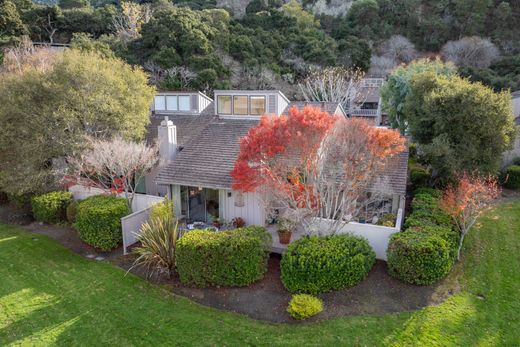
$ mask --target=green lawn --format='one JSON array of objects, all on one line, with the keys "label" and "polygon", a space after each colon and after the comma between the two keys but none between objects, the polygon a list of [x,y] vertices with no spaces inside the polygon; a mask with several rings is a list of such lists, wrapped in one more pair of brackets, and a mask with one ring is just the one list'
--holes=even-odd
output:
[{"label": "green lawn", "polygon": [[336,319],[317,324],[289,325],[274,325],[251,320],[242,316],[203,307],[184,298],[177,297],[132,275],[123,277],[124,272],[110,264],[88,260],[72,253],[53,241],[38,235],[39,241],[32,240],[35,236],[12,226],[0,225],[0,345],[107,345],[128,346],[132,345],[155,346],[159,345],[202,346],[270,345],[371,346],[389,345],[402,346],[520,346],[520,202],[501,205],[481,218],[480,223],[469,235],[464,250],[465,260],[455,268],[448,281],[460,280],[461,291],[439,306],[397,315],[350,317]]}]

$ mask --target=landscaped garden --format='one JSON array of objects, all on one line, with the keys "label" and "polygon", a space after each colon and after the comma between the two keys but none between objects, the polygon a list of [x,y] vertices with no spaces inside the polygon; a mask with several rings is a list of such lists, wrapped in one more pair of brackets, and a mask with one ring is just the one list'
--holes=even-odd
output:
[{"label": "landscaped garden", "polygon": [[376,316],[360,316],[344,317],[300,326],[288,325],[275,325],[252,320],[246,317],[201,306],[187,299],[173,295],[169,290],[151,284],[131,274],[124,276],[125,272],[107,262],[98,262],[80,257],[44,236],[30,233],[17,227],[4,225],[0,227],[0,344],[56,345],[165,345],[393,345],[514,346],[520,343],[520,324],[516,318],[520,308],[520,264],[519,251],[520,201],[502,203],[483,215],[465,241],[461,259],[444,281],[457,284],[460,290],[441,304],[416,311]]}]

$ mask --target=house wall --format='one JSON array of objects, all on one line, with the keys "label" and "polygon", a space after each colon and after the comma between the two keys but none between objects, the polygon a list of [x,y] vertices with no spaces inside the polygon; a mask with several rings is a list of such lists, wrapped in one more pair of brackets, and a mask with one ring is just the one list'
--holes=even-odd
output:
[{"label": "house wall", "polygon": [[[512,150],[508,151],[503,154],[502,163],[502,168],[504,168],[511,164],[514,159],[520,157],[520,134],[517,134]],[[512,97],[513,114],[514,118],[520,117],[520,97]],[[519,131],[520,133],[520,128]]]},{"label": "house wall", "polygon": [[218,114],[218,97],[221,96],[264,96],[266,101],[265,108],[265,113],[278,115],[282,114],[285,109],[288,105],[289,101],[280,91],[274,90],[215,90],[214,93],[215,114],[224,119],[260,119],[261,115],[248,115],[226,114]]},{"label": "house wall", "polygon": [[230,221],[236,217],[240,217],[244,219],[247,225],[264,225],[266,218],[265,211],[259,193],[242,193],[243,197],[243,204],[240,203],[239,192],[230,190],[220,190],[220,200],[221,216],[226,221]]}]

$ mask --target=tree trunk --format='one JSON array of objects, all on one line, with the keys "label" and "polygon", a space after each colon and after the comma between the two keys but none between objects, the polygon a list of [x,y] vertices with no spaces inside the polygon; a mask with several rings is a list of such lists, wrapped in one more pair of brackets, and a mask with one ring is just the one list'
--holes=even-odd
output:
[{"label": "tree trunk", "polygon": [[457,261],[460,261],[460,256],[462,247],[465,234],[466,233],[462,233],[457,252]]}]

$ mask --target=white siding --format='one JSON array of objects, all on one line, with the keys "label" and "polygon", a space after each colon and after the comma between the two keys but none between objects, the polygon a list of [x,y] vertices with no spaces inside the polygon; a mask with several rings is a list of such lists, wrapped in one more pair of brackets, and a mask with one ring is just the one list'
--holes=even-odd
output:
[{"label": "white siding", "polygon": [[[244,201],[243,207],[235,206],[235,199],[239,192],[228,190],[221,190],[220,193],[221,209],[221,213],[225,221],[230,221],[236,217],[240,217],[244,219],[247,225],[264,225],[266,217],[264,208],[258,193],[243,193]],[[229,192],[232,196],[227,196]]]}]

